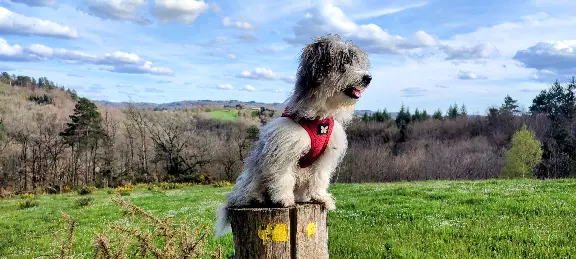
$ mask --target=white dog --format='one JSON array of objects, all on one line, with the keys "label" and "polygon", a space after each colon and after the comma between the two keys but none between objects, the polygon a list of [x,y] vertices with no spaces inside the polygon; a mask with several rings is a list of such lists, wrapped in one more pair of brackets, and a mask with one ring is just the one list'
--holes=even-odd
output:
[{"label": "white dog", "polygon": [[227,209],[233,207],[275,206],[289,207],[301,202],[320,202],[329,210],[335,209],[334,199],[328,191],[331,175],[343,157],[347,147],[347,140],[344,128],[352,118],[355,104],[371,81],[370,64],[367,54],[350,41],[343,42],[338,35],[328,35],[316,39],[304,48],[301,54],[294,92],[288,101],[286,110],[282,117],[273,120],[262,127],[258,142],[248,158],[232,192],[228,194],[226,202],[218,208],[218,220],[216,224],[216,237],[221,236],[231,231]]}]

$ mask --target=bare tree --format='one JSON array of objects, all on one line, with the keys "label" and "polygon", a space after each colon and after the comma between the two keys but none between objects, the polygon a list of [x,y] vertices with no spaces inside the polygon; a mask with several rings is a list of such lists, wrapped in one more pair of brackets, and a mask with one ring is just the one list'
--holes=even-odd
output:
[{"label": "bare tree", "polygon": [[181,113],[163,111],[159,113],[150,114],[148,121],[148,130],[155,147],[156,155],[155,160],[162,163],[168,176],[172,179],[182,179],[199,170],[201,166],[208,164],[212,161],[212,155],[213,151],[210,147],[210,138],[201,132],[196,131],[193,121],[188,117]]}]

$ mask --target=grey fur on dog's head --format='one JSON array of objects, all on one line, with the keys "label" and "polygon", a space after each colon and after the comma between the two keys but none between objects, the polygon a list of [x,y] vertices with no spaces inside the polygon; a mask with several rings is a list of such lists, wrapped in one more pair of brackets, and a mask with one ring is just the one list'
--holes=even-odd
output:
[{"label": "grey fur on dog's head", "polygon": [[288,102],[289,112],[296,113],[299,117],[314,118],[323,118],[331,116],[337,116],[339,112],[349,113],[353,112],[353,106],[357,100],[349,97],[345,97],[344,90],[353,86],[363,90],[369,85],[362,79],[369,75],[370,63],[367,53],[350,41],[342,41],[338,35],[327,35],[318,38],[304,48],[300,56],[295,87],[294,91]]}]

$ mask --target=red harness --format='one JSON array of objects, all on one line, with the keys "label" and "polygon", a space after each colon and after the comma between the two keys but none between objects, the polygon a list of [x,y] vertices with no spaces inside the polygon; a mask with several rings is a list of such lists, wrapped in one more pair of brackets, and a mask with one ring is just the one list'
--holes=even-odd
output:
[{"label": "red harness", "polygon": [[[311,148],[307,154],[300,158],[299,163],[300,168],[306,168],[313,164],[317,159],[321,156],[328,145],[333,128],[334,123],[334,119],[330,117],[326,119],[320,120],[312,120],[301,118],[297,123],[303,127],[307,132],[310,138],[311,142]],[[287,117],[295,119],[296,115],[285,112],[282,115],[282,117]]]}]

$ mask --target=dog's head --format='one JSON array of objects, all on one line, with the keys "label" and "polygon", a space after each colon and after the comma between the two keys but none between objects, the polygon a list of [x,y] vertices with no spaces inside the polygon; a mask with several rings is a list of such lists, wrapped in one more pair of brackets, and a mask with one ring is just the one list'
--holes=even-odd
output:
[{"label": "dog's head", "polygon": [[300,57],[294,92],[290,100],[289,107],[306,117],[319,117],[332,116],[340,110],[353,110],[353,106],[361,96],[363,92],[368,86],[372,78],[369,72],[370,64],[367,53],[362,50],[350,41],[342,41],[338,35],[328,35],[316,39],[304,48]]}]

